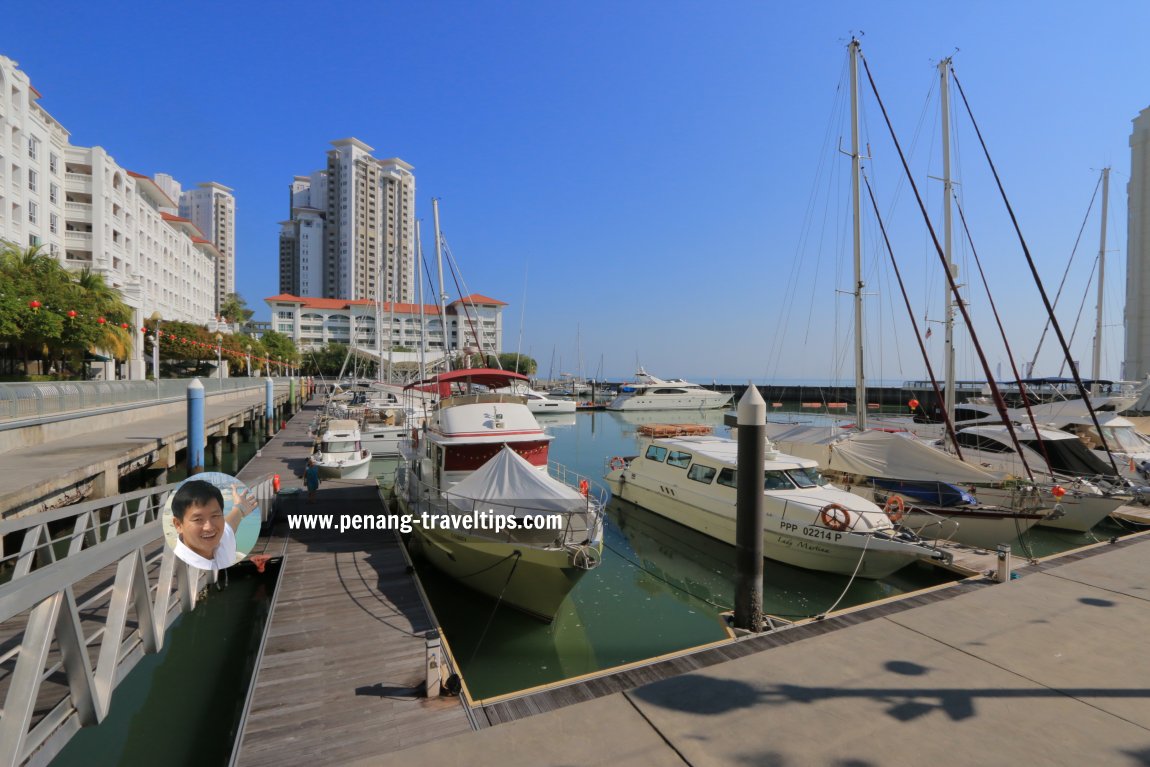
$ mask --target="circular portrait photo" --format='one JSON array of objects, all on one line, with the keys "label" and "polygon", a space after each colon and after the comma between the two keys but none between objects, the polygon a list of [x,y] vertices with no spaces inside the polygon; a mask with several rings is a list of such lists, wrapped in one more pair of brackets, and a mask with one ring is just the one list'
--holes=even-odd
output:
[{"label": "circular portrait photo", "polygon": [[179,559],[197,568],[210,571],[225,569],[245,558],[257,541],[261,522],[257,500],[251,490],[240,480],[221,472],[205,472],[186,479],[168,496],[163,515],[163,525],[166,541]]}]

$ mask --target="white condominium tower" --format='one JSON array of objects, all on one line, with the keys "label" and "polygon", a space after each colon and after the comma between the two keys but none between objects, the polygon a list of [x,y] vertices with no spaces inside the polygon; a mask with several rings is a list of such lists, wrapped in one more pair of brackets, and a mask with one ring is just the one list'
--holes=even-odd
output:
[{"label": "white condominium tower", "polygon": [[1150,374],[1150,106],[1142,111],[1133,122],[1133,131],[1130,138],[1131,154],[1131,169],[1128,191],[1127,279],[1125,318],[1126,330],[1123,378],[1127,380],[1139,380]]},{"label": "white condominium tower", "polygon": [[291,185],[291,218],[281,223],[280,246],[280,292],[284,294],[354,300],[413,302],[415,295],[414,178],[412,166],[397,158],[379,159],[371,156],[372,148],[356,138],[333,141],[326,167],[307,176],[296,176]]},{"label": "white condominium tower", "polygon": [[[235,292],[235,217],[236,201],[231,189],[217,182],[206,182],[182,193],[179,198],[180,215],[190,220],[219,251],[220,257],[217,265],[215,307],[216,315],[220,314],[221,308],[228,295]],[[233,322],[238,322],[240,318],[228,318]]]}]

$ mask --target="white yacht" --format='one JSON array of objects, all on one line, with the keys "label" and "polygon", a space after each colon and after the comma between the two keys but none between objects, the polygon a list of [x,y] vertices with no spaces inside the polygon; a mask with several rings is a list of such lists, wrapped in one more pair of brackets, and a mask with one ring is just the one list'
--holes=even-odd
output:
[{"label": "white yacht", "polygon": [[523,397],[529,410],[533,413],[540,414],[572,413],[576,412],[576,401],[568,399],[557,399],[549,397],[546,393],[538,391],[527,386],[523,385],[499,389],[500,392],[513,394]]},{"label": "white yacht", "polygon": [[357,421],[349,419],[336,419],[328,422],[314,451],[309,459],[310,463],[317,466],[321,478],[344,478],[363,479],[369,476],[372,453],[362,446],[360,429]]},{"label": "white yacht", "polygon": [[649,374],[641,367],[636,374],[637,381],[623,385],[618,396],[608,403],[607,410],[703,410],[721,408],[731,400],[731,394],[713,391],[681,379],[664,380]]},{"label": "white yacht", "polygon": [[[849,576],[856,571],[861,578],[882,578],[919,559],[948,560],[948,556],[909,532],[897,530],[886,513],[875,504],[829,484],[819,473],[816,462],[768,450],[764,466],[764,556],[790,565]],[[737,480],[737,442],[731,439],[707,436],[652,439],[635,458],[612,458],[606,480],[616,496],[729,544],[735,545]]]}]

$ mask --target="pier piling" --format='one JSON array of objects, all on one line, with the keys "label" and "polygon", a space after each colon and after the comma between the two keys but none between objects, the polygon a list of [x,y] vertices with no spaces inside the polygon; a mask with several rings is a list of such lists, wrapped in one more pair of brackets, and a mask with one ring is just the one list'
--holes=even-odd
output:
[{"label": "pier piling", "polygon": [[749,386],[738,403],[737,414],[738,433],[737,454],[736,562],[738,572],[735,601],[735,628],[753,631],[760,630],[763,618],[762,604],[763,594],[763,528],[764,514],[763,491],[763,467],[765,459],[766,417],[766,404],[756,387]]},{"label": "pier piling", "polygon": [[203,385],[197,377],[187,386],[187,439],[186,466],[188,476],[204,472],[205,454],[205,394]]}]

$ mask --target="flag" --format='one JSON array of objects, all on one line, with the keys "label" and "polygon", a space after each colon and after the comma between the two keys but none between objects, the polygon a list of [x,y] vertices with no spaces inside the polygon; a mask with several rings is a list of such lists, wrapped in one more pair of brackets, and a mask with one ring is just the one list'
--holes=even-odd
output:
[{"label": "flag", "polygon": [[925,334],[925,338],[928,339],[931,337],[932,333],[932,328],[928,327]]}]

